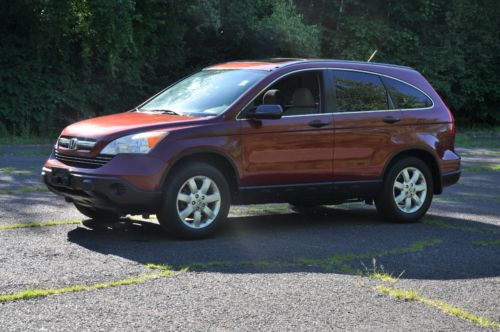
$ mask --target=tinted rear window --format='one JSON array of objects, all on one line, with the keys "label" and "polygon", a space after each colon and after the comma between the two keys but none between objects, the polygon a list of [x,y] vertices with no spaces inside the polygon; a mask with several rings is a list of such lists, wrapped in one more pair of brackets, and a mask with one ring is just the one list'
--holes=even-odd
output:
[{"label": "tinted rear window", "polygon": [[384,82],[386,86],[389,91],[396,108],[404,109],[423,108],[432,106],[432,102],[425,94],[409,85],[399,81],[385,77],[383,77]]},{"label": "tinted rear window", "polygon": [[351,71],[338,71],[334,71],[336,88],[336,100],[337,112],[367,111],[378,110],[385,110],[389,109],[387,101],[387,94],[380,78],[376,75]]}]

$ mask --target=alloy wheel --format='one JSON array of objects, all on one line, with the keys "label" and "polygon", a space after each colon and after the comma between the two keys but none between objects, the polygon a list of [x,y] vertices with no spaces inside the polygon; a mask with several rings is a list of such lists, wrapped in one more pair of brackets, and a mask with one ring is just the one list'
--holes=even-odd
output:
[{"label": "alloy wheel", "polygon": [[394,181],[393,188],[393,199],[400,211],[407,213],[414,213],[422,207],[425,201],[427,193],[427,183],[424,175],[417,167],[407,167],[399,172]]},{"label": "alloy wheel", "polygon": [[210,178],[206,176],[193,176],[183,183],[177,195],[177,212],[180,219],[184,224],[190,228],[197,229],[201,229],[210,225],[216,218],[219,212],[221,205],[221,195],[216,183]]}]

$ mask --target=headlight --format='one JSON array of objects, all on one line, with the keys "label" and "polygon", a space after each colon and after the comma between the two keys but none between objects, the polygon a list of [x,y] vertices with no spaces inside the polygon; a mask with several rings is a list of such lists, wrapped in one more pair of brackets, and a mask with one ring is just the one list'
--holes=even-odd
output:
[{"label": "headlight", "polygon": [[169,133],[162,130],[162,132],[148,132],[130,135],[119,138],[113,141],[106,146],[101,152],[101,154],[110,155],[114,155],[122,153],[129,153],[146,154]]}]

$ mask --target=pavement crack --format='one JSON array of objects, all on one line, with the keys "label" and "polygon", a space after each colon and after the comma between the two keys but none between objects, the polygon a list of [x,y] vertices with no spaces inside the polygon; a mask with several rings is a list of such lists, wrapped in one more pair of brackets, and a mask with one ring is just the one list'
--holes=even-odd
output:
[{"label": "pavement crack", "polygon": [[0,302],[5,302],[17,300],[25,300],[50,296],[60,294],[80,292],[103,289],[108,288],[142,283],[149,280],[169,277],[173,276],[177,273],[181,273],[184,271],[175,271],[166,265],[156,265],[148,264],[146,267],[153,269],[159,270],[159,272],[146,274],[113,281],[97,283],[88,285],[80,284],[60,288],[34,289],[27,289],[19,292],[0,295]]},{"label": "pavement crack", "polygon": [[41,223],[34,223],[36,222],[23,224],[21,223],[4,225],[0,225],[0,230],[20,229],[23,228],[31,228],[46,227],[64,225],[70,225],[79,224],[82,222],[75,220],[70,220],[66,221],[52,221]]},{"label": "pavement crack", "polygon": [[439,300],[426,298],[415,291],[377,285],[373,288],[379,293],[396,298],[397,299],[408,301],[415,301],[436,308],[449,315],[459,317],[477,325],[484,327],[488,327],[496,329],[500,329],[500,323],[493,321],[481,316],[477,316],[461,308],[450,305],[443,301]]}]

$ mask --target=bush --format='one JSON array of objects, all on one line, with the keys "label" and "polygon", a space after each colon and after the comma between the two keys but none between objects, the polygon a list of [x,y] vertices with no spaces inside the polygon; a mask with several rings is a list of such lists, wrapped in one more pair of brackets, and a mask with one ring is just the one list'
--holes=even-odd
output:
[{"label": "bush", "polygon": [[65,125],[80,119],[130,109],[155,92],[190,72],[217,62],[239,59],[275,57],[317,57],[365,60],[375,49],[379,50],[375,61],[409,65],[421,71],[439,91],[459,119],[465,119],[469,123],[497,123],[500,119],[498,108],[500,101],[500,20],[500,2],[492,0],[467,1],[421,0],[413,1],[319,0],[191,0],[178,2],[159,0],[19,0],[0,2],[0,101],[0,136],[54,135]]}]

